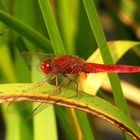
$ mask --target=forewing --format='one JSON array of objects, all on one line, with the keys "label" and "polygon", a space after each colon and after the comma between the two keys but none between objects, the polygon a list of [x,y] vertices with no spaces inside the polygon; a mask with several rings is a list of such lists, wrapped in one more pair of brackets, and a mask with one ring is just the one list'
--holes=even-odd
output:
[{"label": "forewing", "polygon": [[26,63],[29,65],[35,66],[39,64],[38,63],[40,64],[43,60],[48,58],[49,59],[53,59],[57,56],[54,54],[48,54],[44,53],[30,52],[22,52],[21,54],[23,57]]},{"label": "forewing", "polygon": [[[65,80],[61,82],[60,85],[57,86],[50,94],[50,96],[52,96],[56,94],[58,93],[56,92],[60,90],[59,89],[65,86],[71,82],[73,82],[77,84],[77,82],[73,80],[73,78],[75,75],[74,76],[73,72],[78,70],[80,73],[81,68],[79,67],[75,67],[75,69],[73,69],[73,70],[68,76],[62,74],[64,77],[65,76],[67,77],[64,79]],[[59,71],[61,71],[61,69],[64,69],[68,65],[73,62],[69,61],[65,62],[67,63],[63,63],[63,65],[60,65],[58,68],[54,69],[54,71],[50,73],[49,72],[49,76],[47,80],[46,78],[43,82],[41,82],[40,86],[44,86],[44,83],[48,82],[54,75],[53,74],[61,75],[60,73],[56,73]],[[30,118],[36,115],[48,107],[49,107],[50,104],[45,103],[41,103],[36,107],[35,108],[29,117]],[[78,88],[77,86],[76,89],[76,93],[77,95]],[[58,101],[56,102],[54,102],[54,104],[58,102],[60,102]],[[77,74],[76,76],[78,76]]]}]

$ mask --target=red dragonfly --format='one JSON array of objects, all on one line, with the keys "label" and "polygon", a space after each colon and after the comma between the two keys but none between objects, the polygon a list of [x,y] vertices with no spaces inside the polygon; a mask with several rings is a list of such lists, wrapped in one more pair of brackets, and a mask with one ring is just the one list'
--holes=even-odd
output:
[{"label": "red dragonfly", "polygon": [[[40,63],[40,67],[41,71],[45,73],[45,74],[49,74],[49,78],[46,79],[41,82],[42,83],[48,82],[50,80],[55,79],[56,84],[57,88],[59,86],[61,87],[65,83],[65,79],[60,85],[58,85],[57,76],[59,74],[65,76],[67,81],[68,80],[73,82],[76,84],[77,88],[76,89],[78,94],[78,85],[77,81],[73,80],[73,77],[78,76],[82,72],[87,73],[85,74],[92,73],[106,72],[113,73],[131,73],[140,72],[140,66],[125,65],[107,64],[99,64],[90,62],[86,62],[80,58],[76,56],[68,55],[61,55],[57,57],[52,57],[52,55],[44,55],[43,58],[42,62]],[[40,107],[40,105],[46,106],[45,104],[41,103],[33,112],[32,114],[34,115],[41,111],[37,111],[36,113],[36,109]],[[34,53],[22,53],[28,56],[33,55],[34,57]],[[42,57],[42,54],[37,54]],[[26,57],[25,59],[27,59]]]},{"label": "red dragonfly", "polygon": [[[50,81],[51,80],[55,80],[55,85],[58,87],[56,88],[61,87],[66,85],[66,81],[75,83],[77,87],[76,86],[77,93],[78,91],[78,84],[77,80],[73,79],[76,77],[77,78],[82,72],[86,74],[91,73],[98,73],[102,72],[113,73],[133,73],[140,72],[140,66],[136,66],[120,64],[116,65],[117,64],[101,64],[89,62],[87,62],[80,58],[76,56],[68,55],[61,55],[57,56],[49,54],[48,55],[43,53],[36,53],[28,52],[24,52],[22,53],[27,62],[32,63],[30,60],[32,60],[31,58],[35,58],[34,61],[37,57],[37,60],[40,59],[42,60],[40,64],[40,60],[39,61],[40,69],[43,73],[47,74],[47,78],[44,79],[46,80],[42,80],[39,85]],[[65,76],[66,77],[64,81],[60,84],[58,86],[58,81],[57,79],[59,75]],[[35,63],[36,65],[36,62]]]},{"label": "red dragonfly", "polygon": [[[77,81],[73,80],[73,77],[77,76],[78,77],[81,72],[86,73],[84,74],[93,73],[105,72],[112,73],[133,73],[140,72],[140,66],[125,65],[123,64],[119,65],[113,64],[99,64],[90,62],[86,62],[82,59],[76,56],[68,55],[62,55],[55,57],[53,56],[55,55],[48,55],[40,53],[32,53],[24,52],[26,53],[22,53],[25,57],[25,58],[28,62],[28,56],[31,57],[36,56],[36,55],[42,58],[43,56],[43,59],[41,63],[40,64],[40,68],[42,72],[49,75],[47,79],[44,80],[40,83],[50,82],[48,81],[54,79],[57,87],[58,85],[58,83],[57,78],[58,74],[65,76],[67,80],[74,82],[77,86],[77,92],[78,90],[78,85]],[[61,85],[65,84],[64,83],[63,81]]]},{"label": "red dragonfly", "polygon": [[140,67],[138,66],[126,65],[106,64],[100,64],[88,62],[83,61],[83,60],[78,57],[70,55],[64,55],[57,57],[53,59],[48,58],[44,59],[40,65],[41,70],[45,73],[47,74],[52,72],[57,74],[58,73],[63,74],[61,75],[68,74],[74,74],[76,75],[80,73],[80,72],[89,73],[110,72],[108,73],[131,73],[140,72]]},{"label": "red dragonfly", "polygon": [[40,67],[43,73],[44,72],[46,74],[50,74],[51,76],[49,77],[53,78],[52,77],[56,79],[56,85],[58,86],[57,78],[57,74],[60,74],[66,77],[67,77],[67,79],[76,83],[77,87],[77,92],[78,90],[78,83],[72,79],[73,76],[77,76],[82,72],[87,73],[85,74],[92,73],[106,72],[113,73],[131,73],[140,72],[140,67],[138,66],[127,65],[105,64],[100,64],[88,62],[86,62],[78,57],[77,56],[67,55],[62,55],[55,58],[46,58],[41,62]]}]

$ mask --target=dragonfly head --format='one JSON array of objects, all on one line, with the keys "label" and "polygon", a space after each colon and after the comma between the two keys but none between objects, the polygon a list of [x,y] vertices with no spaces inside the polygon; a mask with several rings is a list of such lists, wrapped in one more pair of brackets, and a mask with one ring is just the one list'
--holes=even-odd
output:
[{"label": "dragonfly head", "polygon": [[40,67],[43,72],[48,74],[49,73],[52,71],[52,63],[53,63],[51,59],[45,59],[40,65]]}]

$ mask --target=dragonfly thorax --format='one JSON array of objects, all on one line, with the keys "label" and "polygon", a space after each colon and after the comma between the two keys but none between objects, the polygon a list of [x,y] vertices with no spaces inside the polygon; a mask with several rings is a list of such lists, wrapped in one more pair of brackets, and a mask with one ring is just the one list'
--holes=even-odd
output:
[{"label": "dragonfly thorax", "polygon": [[51,59],[47,59],[43,61],[40,65],[41,70],[45,73],[50,73],[52,71],[52,67],[53,63]]}]

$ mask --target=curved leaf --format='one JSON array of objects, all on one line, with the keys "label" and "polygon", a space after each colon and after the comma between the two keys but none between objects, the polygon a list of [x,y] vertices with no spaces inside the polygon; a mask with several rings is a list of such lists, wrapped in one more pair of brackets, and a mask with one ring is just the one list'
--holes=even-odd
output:
[{"label": "curved leaf", "polygon": [[[111,53],[113,60],[115,63],[130,49],[137,46],[140,46],[140,42],[132,41],[125,41],[119,40],[121,41],[112,41],[108,42],[109,49]],[[107,73],[95,73],[97,74],[91,73],[93,74],[88,74],[88,76],[86,80],[81,80],[81,86],[84,91],[84,92],[94,95],[98,92],[97,91],[100,87],[102,83],[105,79],[107,77]],[[99,49],[97,49],[89,58],[87,61],[89,62],[102,63],[103,63],[103,62]]]},{"label": "curved leaf", "polygon": [[[117,108],[111,104],[104,100],[100,98],[95,96],[91,96],[80,91],[76,99],[75,95],[74,91],[63,88],[62,88],[60,93],[59,93],[54,96],[49,94],[54,88],[54,86],[48,85],[39,87],[39,89],[40,93],[37,93],[37,88],[29,90],[32,84],[1,84],[0,87],[0,103],[7,102],[12,102],[10,101],[19,102],[23,101],[32,102],[40,102],[53,103],[58,104],[63,106],[72,107],[79,109],[101,118],[115,125],[126,132],[134,138],[132,139],[140,139],[140,129],[130,118]],[[28,89],[28,90],[25,90],[25,86]]]}]

